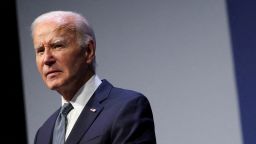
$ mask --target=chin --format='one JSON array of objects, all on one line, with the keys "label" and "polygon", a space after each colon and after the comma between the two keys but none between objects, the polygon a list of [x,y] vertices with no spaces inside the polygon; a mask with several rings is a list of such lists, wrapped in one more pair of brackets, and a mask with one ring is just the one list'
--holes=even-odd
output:
[{"label": "chin", "polygon": [[47,85],[48,88],[52,90],[56,90],[57,88],[57,86],[55,86]]},{"label": "chin", "polygon": [[47,87],[52,90],[57,90],[61,85],[59,83],[53,82],[50,82],[46,83]]}]

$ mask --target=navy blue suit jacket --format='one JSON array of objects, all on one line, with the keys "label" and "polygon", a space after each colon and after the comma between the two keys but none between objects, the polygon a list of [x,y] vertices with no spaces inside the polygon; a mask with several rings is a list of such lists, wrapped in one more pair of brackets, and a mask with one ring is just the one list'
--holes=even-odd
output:
[{"label": "navy blue suit jacket", "polygon": [[[155,131],[153,117],[151,108],[149,102],[146,97],[141,94],[137,92],[118,88],[114,87],[107,81],[103,79],[102,83],[95,92],[81,113],[66,141],[65,144],[156,144]],[[49,118],[39,129],[36,134],[34,144],[52,144],[52,139],[54,124],[60,109],[52,115]],[[97,109],[94,113],[90,108]]]}]

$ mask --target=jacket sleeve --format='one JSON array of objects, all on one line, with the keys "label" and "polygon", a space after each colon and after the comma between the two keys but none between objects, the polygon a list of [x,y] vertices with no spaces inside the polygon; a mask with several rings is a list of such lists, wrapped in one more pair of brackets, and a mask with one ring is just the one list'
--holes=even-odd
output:
[{"label": "jacket sleeve", "polygon": [[39,130],[36,132],[36,134],[34,138],[34,144],[37,144],[37,138]]},{"label": "jacket sleeve", "polygon": [[156,144],[156,141],[154,123],[153,116],[150,104],[148,100],[145,96],[141,95],[138,96],[133,99],[132,99],[123,106],[118,113],[113,124],[111,134],[112,144]]}]

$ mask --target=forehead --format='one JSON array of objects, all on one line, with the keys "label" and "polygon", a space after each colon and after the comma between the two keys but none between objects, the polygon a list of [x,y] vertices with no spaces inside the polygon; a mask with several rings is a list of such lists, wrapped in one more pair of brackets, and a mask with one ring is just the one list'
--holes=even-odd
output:
[{"label": "forehead", "polygon": [[75,27],[69,24],[60,24],[53,21],[45,21],[47,22],[42,22],[35,25],[33,33],[33,36],[34,44],[45,43],[46,43],[52,40],[61,38],[64,39],[69,39],[71,40],[75,38],[77,34],[76,31]]}]

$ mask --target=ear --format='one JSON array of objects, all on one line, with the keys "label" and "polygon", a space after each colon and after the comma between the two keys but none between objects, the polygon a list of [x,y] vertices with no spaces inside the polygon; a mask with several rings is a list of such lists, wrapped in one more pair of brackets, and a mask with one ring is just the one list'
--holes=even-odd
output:
[{"label": "ear", "polygon": [[86,46],[85,53],[86,63],[88,64],[92,64],[93,61],[95,57],[95,51],[96,49],[95,44],[93,40],[89,40],[88,44]]}]

